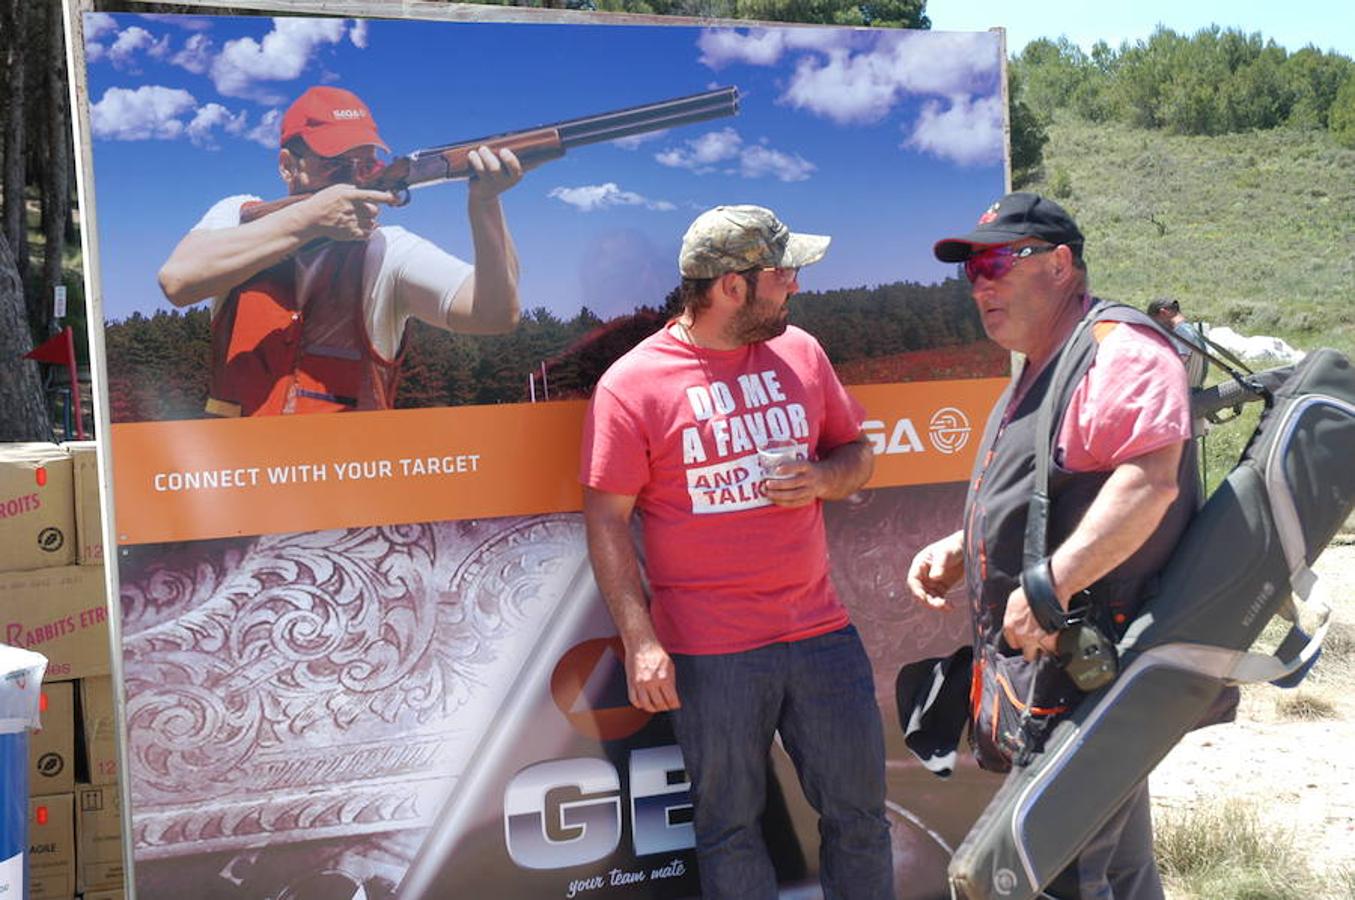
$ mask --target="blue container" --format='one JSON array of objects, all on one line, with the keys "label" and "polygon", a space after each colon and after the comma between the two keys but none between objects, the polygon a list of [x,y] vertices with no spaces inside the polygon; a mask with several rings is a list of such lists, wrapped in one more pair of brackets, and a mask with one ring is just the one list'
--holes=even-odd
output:
[{"label": "blue container", "polygon": [[27,732],[0,734],[0,900],[16,900],[23,896],[22,890],[27,833],[28,794],[27,775]]},{"label": "blue container", "polygon": [[25,895],[25,866],[27,843],[28,791],[28,729],[39,726],[39,711],[41,680],[48,661],[39,654],[0,644],[0,900],[21,900]]}]

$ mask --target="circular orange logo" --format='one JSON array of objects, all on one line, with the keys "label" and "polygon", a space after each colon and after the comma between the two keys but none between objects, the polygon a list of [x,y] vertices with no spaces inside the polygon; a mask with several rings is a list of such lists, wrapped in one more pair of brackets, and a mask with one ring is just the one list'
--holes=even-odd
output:
[{"label": "circular orange logo", "polygon": [[553,700],[575,730],[588,737],[600,740],[616,740],[632,736],[648,723],[651,714],[630,705],[628,698],[623,645],[619,637],[587,640],[573,647],[562,656],[551,675],[550,687]]}]

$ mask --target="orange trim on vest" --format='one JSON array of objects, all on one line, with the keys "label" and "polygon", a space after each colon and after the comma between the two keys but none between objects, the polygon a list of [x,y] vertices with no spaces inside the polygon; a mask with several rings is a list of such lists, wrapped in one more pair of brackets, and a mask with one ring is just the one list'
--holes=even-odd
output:
[{"label": "orange trim on vest", "polygon": [[1102,342],[1120,323],[1111,321],[1100,321],[1093,324],[1091,328],[1091,333],[1094,340],[1098,343]]},{"label": "orange trim on vest", "polygon": [[394,361],[385,361],[374,348],[367,332],[362,291],[366,243],[331,243],[313,261],[304,296],[298,296],[299,269],[295,259],[287,259],[252,277],[229,294],[212,322],[212,388],[206,409],[209,414],[250,416],[318,413],[392,408],[404,345]]},{"label": "orange trim on vest", "polygon": [[[1000,686],[1011,704],[1020,711],[1025,712],[1027,708],[1025,703],[1018,699],[1011,685],[1004,675],[998,673],[995,679],[996,683]],[[1066,712],[1070,707],[1060,705],[1055,707],[1030,707],[1030,712],[1035,715],[1050,716]],[[995,694],[995,712],[997,710]]]}]

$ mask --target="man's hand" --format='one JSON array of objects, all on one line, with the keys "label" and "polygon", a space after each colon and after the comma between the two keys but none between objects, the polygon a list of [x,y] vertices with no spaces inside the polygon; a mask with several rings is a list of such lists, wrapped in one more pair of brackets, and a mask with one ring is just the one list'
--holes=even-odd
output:
[{"label": "man's hand", "polygon": [[777,477],[764,479],[764,495],[775,505],[790,508],[806,506],[825,496],[826,485],[819,469],[819,464],[806,460],[794,460],[781,463],[776,469]]},{"label": "man's hand", "polygon": [[654,713],[675,709],[680,706],[677,690],[673,662],[662,646],[655,641],[641,643],[635,650],[626,648],[626,669],[630,704],[647,712]]},{"label": "man's hand", "polygon": [[524,167],[513,152],[505,147],[496,153],[485,145],[468,152],[467,160],[474,173],[469,183],[469,196],[471,204],[482,203],[497,198],[500,194],[516,185],[523,177]]},{"label": "man's hand", "polygon": [[1034,662],[1042,651],[1054,656],[1057,652],[1057,634],[1045,631],[1033,615],[1023,589],[1019,585],[1008,597],[1003,620],[1003,635],[1006,641],[1012,648],[1020,650],[1027,661]]},{"label": "man's hand", "polygon": [[307,241],[321,238],[337,241],[363,241],[369,238],[377,226],[377,219],[381,205],[398,205],[398,198],[391,192],[362,189],[349,184],[336,184],[323,189],[290,208],[304,218],[303,228]]},{"label": "man's hand", "polygon": [[945,595],[963,578],[963,546],[962,533],[958,531],[921,549],[914,557],[908,571],[907,584],[915,599],[934,608],[946,608]]},{"label": "man's hand", "polygon": [[775,505],[790,508],[807,506],[817,501],[843,499],[859,489],[869,478],[873,470],[874,458],[872,448],[863,434],[855,439],[830,449],[820,460],[791,460],[778,465],[776,471],[779,477],[764,479],[763,494]]}]

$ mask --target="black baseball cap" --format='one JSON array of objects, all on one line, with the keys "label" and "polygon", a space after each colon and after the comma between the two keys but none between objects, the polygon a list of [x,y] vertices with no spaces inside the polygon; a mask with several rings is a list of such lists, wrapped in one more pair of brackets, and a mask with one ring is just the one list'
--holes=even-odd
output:
[{"label": "black baseball cap", "polygon": [[1148,315],[1155,316],[1159,314],[1164,310],[1169,310],[1174,313],[1179,312],[1179,301],[1168,298],[1156,298],[1150,302],[1146,310]]},{"label": "black baseball cap", "polygon": [[1015,192],[1006,195],[995,203],[980,217],[976,228],[967,235],[940,240],[934,246],[934,254],[941,262],[960,263],[989,247],[1005,245],[1026,238],[1036,238],[1050,243],[1068,245],[1080,258],[1084,238],[1071,216],[1057,203],[1032,193]]}]

